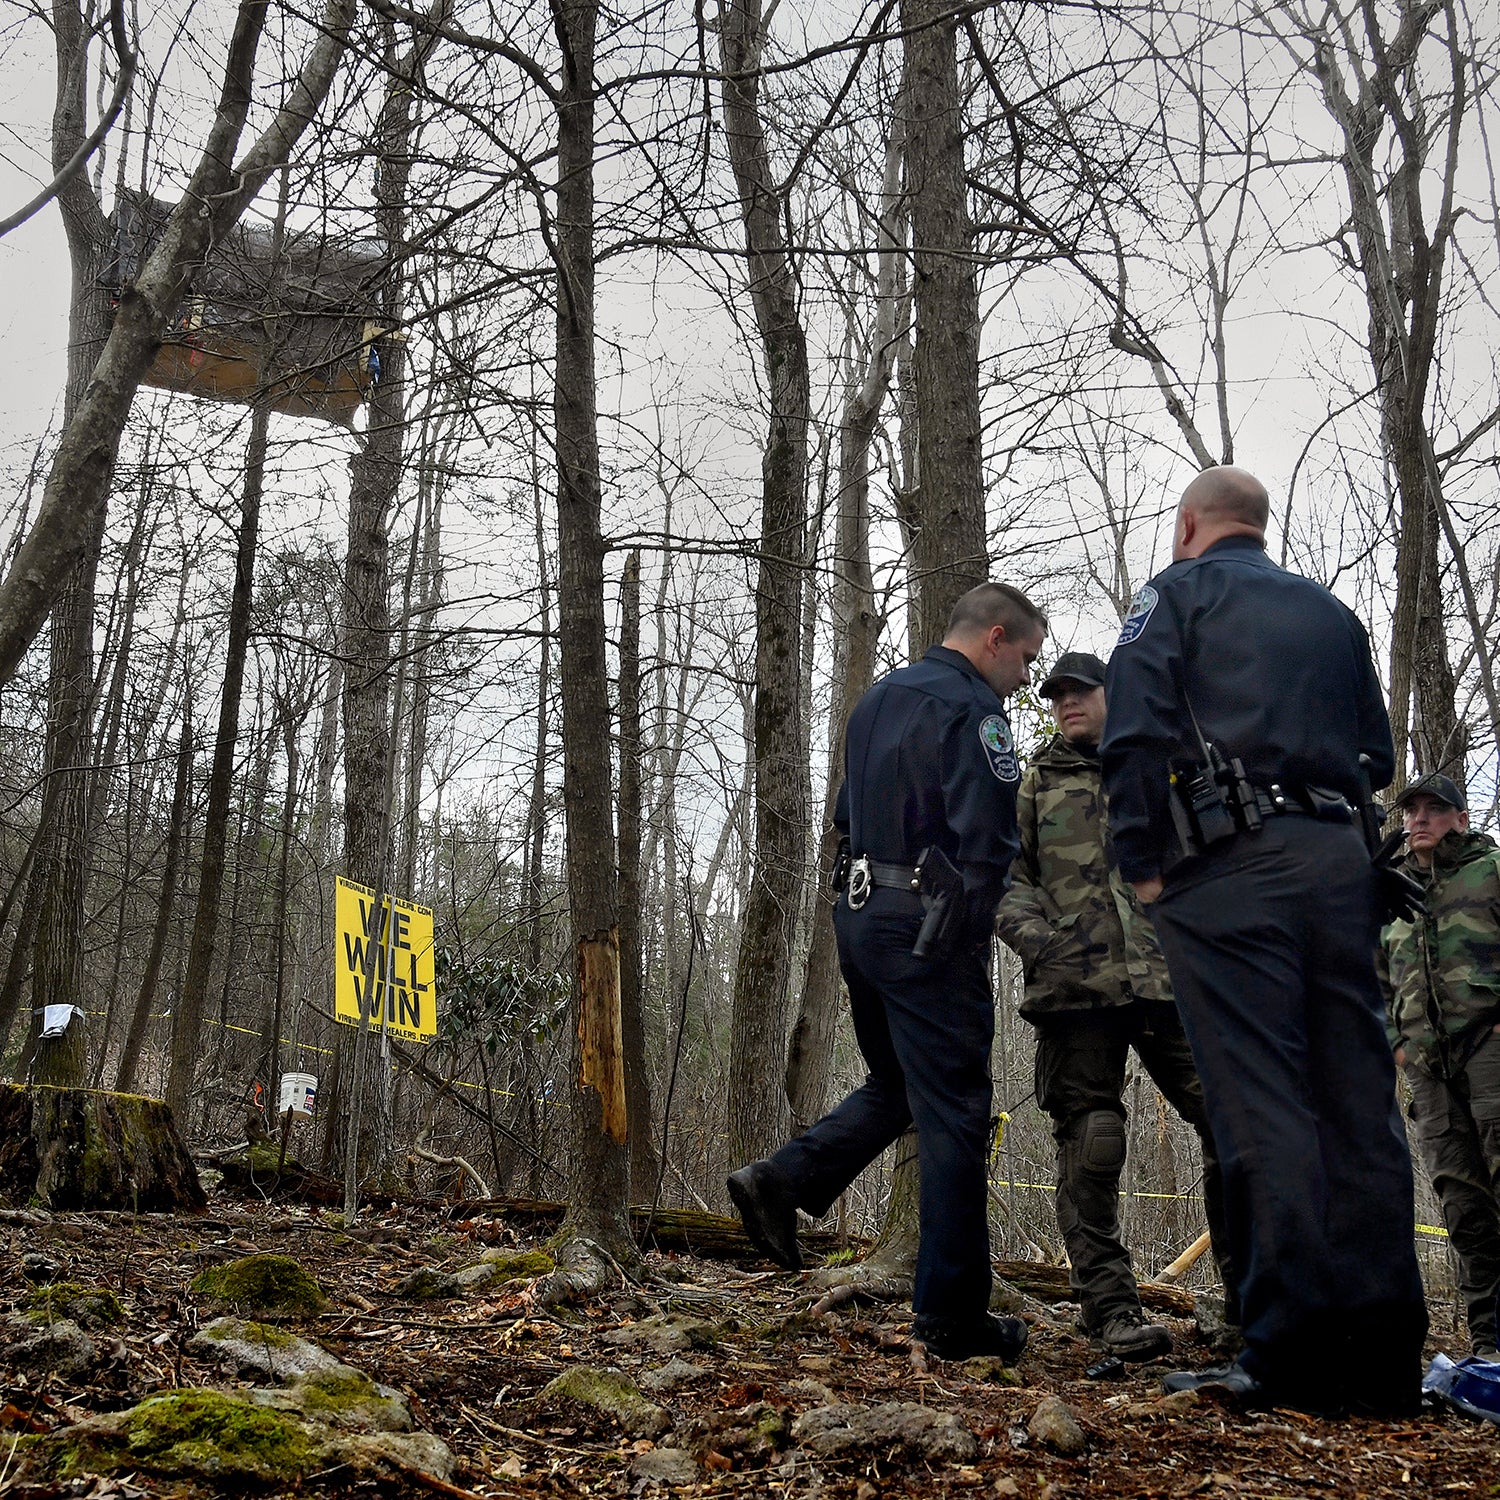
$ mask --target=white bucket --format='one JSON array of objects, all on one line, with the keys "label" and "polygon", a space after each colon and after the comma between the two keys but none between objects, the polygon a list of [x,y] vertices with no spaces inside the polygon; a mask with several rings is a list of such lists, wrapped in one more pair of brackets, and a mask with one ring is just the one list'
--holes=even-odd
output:
[{"label": "white bucket", "polygon": [[278,1118],[284,1118],[289,1108],[294,1118],[311,1118],[313,1114],[318,1081],[316,1075],[294,1072],[283,1074],[281,1078],[278,1111]]}]

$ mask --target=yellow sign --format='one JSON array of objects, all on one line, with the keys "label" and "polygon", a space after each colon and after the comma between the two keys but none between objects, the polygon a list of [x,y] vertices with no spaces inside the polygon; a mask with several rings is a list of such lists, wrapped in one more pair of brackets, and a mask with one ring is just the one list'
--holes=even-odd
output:
[{"label": "yellow sign", "polygon": [[435,1037],[436,1027],[432,909],[396,897],[385,895],[377,915],[374,890],[338,876],[336,886],[335,1016],[341,1023],[358,1026],[364,1013],[373,1029],[381,1028],[383,1011],[386,1031],[399,1039],[427,1043]]}]

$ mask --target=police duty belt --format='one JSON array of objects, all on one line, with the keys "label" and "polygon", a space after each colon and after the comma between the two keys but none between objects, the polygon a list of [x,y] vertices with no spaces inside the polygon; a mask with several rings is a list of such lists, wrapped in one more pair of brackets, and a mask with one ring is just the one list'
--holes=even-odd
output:
[{"label": "police duty belt", "polygon": [[867,856],[860,856],[851,862],[847,888],[847,900],[851,910],[860,910],[866,903],[872,890],[876,887],[905,890],[913,894],[920,894],[922,866],[887,863],[874,860]]}]

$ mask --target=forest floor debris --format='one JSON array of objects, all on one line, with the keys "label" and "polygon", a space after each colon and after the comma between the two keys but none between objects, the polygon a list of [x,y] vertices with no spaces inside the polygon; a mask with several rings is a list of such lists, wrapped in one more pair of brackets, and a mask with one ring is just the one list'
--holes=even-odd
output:
[{"label": "forest floor debris", "polygon": [[[0,1492],[26,1500],[80,1496],[209,1500],[229,1482],[202,1462],[190,1418],[207,1414],[226,1432],[263,1433],[277,1462],[251,1452],[232,1487],[263,1495],[349,1500],[356,1496],[772,1496],[793,1500],[1005,1495],[1031,1500],[1119,1500],[1162,1495],[1410,1497],[1413,1493],[1495,1495],[1496,1430],[1440,1413],[1401,1423],[1326,1421],[1283,1410],[1240,1419],[1209,1403],[1160,1395],[1162,1370],[1211,1360],[1191,1320],[1166,1316],[1177,1343],[1172,1360],[1128,1368],[1123,1380],[1087,1380],[1096,1353],[1074,1329],[1071,1305],[1027,1300],[1032,1337],[1015,1373],[911,1358],[904,1309],[852,1301],[813,1315],[822,1290],[809,1275],[761,1274],[684,1254],[648,1253],[640,1285],[619,1282],[584,1306],[544,1308],[528,1275],[549,1266],[526,1225],[457,1208],[399,1207],[365,1216],[351,1236],[334,1213],[314,1207],[243,1203],[216,1197],[207,1216],[17,1213],[0,1218],[10,1275],[0,1286],[7,1350],[0,1359]],[[274,1314],[257,1323],[213,1322],[223,1303],[193,1289],[203,1268],[274,1253],[314,1278],[329,1306],[288,1326]],[[111,1312],[91,1359],[72,1358],[70,1319],[36,1320],[79,1309],[80,1288]],[[662,1415],[645,1425],[578,1397],[602,1381]],[[1041,1407],[1069,1414],[1087,1446],[1066,1456],[1034,1420]],[[490,1250],[537,1258],[502,1263],[522,1279],[458,1280]],[[403,1289],[417,1265],[456,1280],[441,1303]],[[54,1363],[28,1341],[51,1328]],[[61,1289],[38,1298],[38,1281]]]}]

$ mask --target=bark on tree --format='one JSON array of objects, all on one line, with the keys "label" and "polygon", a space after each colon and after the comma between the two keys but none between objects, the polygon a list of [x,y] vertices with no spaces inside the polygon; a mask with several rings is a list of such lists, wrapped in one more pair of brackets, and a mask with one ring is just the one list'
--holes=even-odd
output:
[{"label": "bark on tree", "polygon": [[656,1180],[655,1155],[651,1138],[652,1092],[647,1069],[643,987],[641,857],[642,792],[640,645],[640,550],[635,548],[627,555],[621,588],[619,666],[619,869],[621,1032],[630,1152],[630,1180],[634,1202],[649,1202]]},{"label": "bark on tree", "polygon": [[720,13],[723,125],[745,233],[748,288],[761,341],[770,423],[762,461],[762,505],[756,589],[755,699],[753,741],[755,824],[752,879],[743,912],[732,1003],[728,1120],[730,1157],[737,1162],[769,1155],[787,1133],[785,1093],[765,1087],[784,1067],[796,918],[802,904],[807,808],[803,794],[800,662],[803,551],[807,519],[807,449],[811,402],[806,343],[782,219],[787,202],[774,177],[760,105],[760,58],[764,40],[760,0],[729,0]]},{"label": "bark on tree", "polygon": [[944,0],[901,0],[901,23],[905,33],[903,98],[906,104],[906,170],[913,239],[915,330],[914,374],[918,409],[918,518],[914,546],[916,638],[920,650],[942,639],[953,601],[988,576],[989,562],[983,486],[978,377],[980,323],[964,156],[964,134],[956,50],[956,21]]},{"label": "bark on tree", "polygon": [[538,571],[540,642],[537,675],[537,704],[533,763],[524,848],[523,898],[526,912],[528,960],[533,971],[540,970],[542,962],[542,915],[545,896],[545,884],[542,871],[546,837],[546,781],[551,705],[551,589],[548,574],[549,561],[546,547],[544,506],[540,475],[533,475],[534,520]]},{"label": "bark on tree", "polygon": [[[346,877],[384,893],[390,888],[386,861],[392,822],[390,667],[389,524],[402,477],[406,422],[407,356],[403,340],[389,337],[381,343],[381,374],[370,399],[364,443],[351,464],[346,575],[343,606],[345,827],[344,860]],[[384,328],[400,329],[404,313],[408,224],[407,191],[413,159],[414,87],[423,62],[437,42],[436,32],[427,31],[407,53],[398,55],[396,21],[383,14],[378,23],[388,84],[375,130],[376,180],[375,226],[390,262],[379,293],[380,322]],[[343,1031],[351,1109],[358,1122],[357,1166],[346,1163],[346,1174],[377,1182],[388,1174],[393,1150],[391,1056],[382,1010],[379,1045],[366,1048],[366,1026]],[[435,0],[434,18],[446,13],[446,0]]]},{"label": "bark on tree", "polygon": [[[33,869],[31,1024],[26,1067],[62,1085],[82,1085],[85,1066],[85,1029],[80,1019],[58,1040],[41,1037],[44,1006],[83,1004],[82,932],[88,868],[88,818],[93,779],[89,767],[93,710],[95,581],[104,526],[103,504],[80,518],[78,555],[63,573],[51,630],[44,772],[55,784]],[[111,302],[101,283],[110,240],[107,221],[86,176],[77,173],[64,183],[58,194],[70,260],[69,346],[63,415],[65,426],[75,421],[108,331]],[[51,147],[54,171],[60,173],[86,140],[90,49],[94,29],[76,0],[54,0],[52,10],[57,76]]]},{"label": "bark on tree", "polygon": [[[254,403],[247,443],[239,529],[227,630],[219,714],[210,773],[198,875],[198,892],[184,987],[174,1008],[165,1101],[185,1127],[196,1065],[202,1055],[202,1019],[213,970],[227,857],[229,819],[239,736],[239,720],[250,629],[253,581],[269,428],[269,407],[263,395]],[[268,360],[261,370],[261,392],[274,372]]]},{"label": "bark on tree", "polygon": [[871,572],[869,495],[874,438],[898,349],[898,325],[910,311],[898,294],[897,263],[905,236],[901,182],[902,146],[899,122],[888,140],[879,217],[880,231],[874,325],[860,336],[858,305],[849,306],[850,342],[862,344],[862,357],[849,366],[840,439],[833,574],[834,657],[829,728],[829,767],[823,811],[813,923],[800,999],[788,1049],[786,1090],[796,1130],[819,1118],[826,1107],[841,991],[832,913],[835,902],[829,883],[840,837],[832,819],[843,774],[843,746],[849,711],[873,682],[876,647],[884,620],[878,611]]},{"label": "bark on tree", "polygon": [[171,924],[182,847],[186,833],[193,747],[192,728],[192,701],[190,692],[184,703],[182,731],[176,761],[176,776],[168,823],[168,833],[157,913],[143,975],[121,1054],[116,1085],[121,1092],[133,1092]]},{"label": "bark on tree", "polygon": [[[1369,314],[1368,349],[1377,385],[1382,444],[1400,508],[1391,668],[1392,717],[1399,758],[1397,788],[1405,781],[1407,741],[1419,772],[1443,771],[1463,784],[1468,734],[1456,704],[1456,684],[1448,650],[1440,557],[1444,502],[1429,422],[1429,396],[1444,314],[1445,269],[1457,218],[1454,207],[1459,141],[1465,118],[1467,60],[1458,44],[1454,6],[1438,2],[1401,8],[1389,37],[1374,6],[1361,5],[1337,26],[1312,25],[1297,6],[1288,6],[1311,49],[1311,65],[1340,136],[1352,235]],[[1440,18],[1448,31],[1438,44],[1447,53],[1450,91],[1445,122],[1428,125],[1420,53]],[[1423,204],[1425,182],[1435,182],[1440,202]]]},{"label": "bark on tree", "polygon": [[594,1290],[611,1270],[598,1251],[627,1267],[636,1262],[628,1210],[629,1148],[622,1059],[618,893],[610,775],[610,722],[604,612],[604,569],[595,378],[594,204],[594,64],[599,8],[595,0],[559,0],[554,10],[561,52],[562,81],[555,98],[558,129],[556,209],[557,305],[554,417],[557,465],[559,595],[570,602],[559,618],[564,765],[563,789],[567,834],[566,868],[574,958],[573,990],[575,1069],[570,1104],[569,1204],[558,1249],[559,1271],[546,1288],[549,1299]]}]

